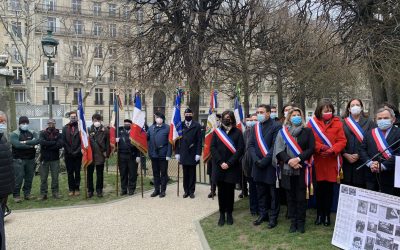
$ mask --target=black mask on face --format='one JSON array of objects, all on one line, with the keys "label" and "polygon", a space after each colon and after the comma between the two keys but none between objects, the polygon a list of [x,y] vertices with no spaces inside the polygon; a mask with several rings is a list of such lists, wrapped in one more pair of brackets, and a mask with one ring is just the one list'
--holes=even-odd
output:
[{"label": "black mask on face", "polygon": [[223,119],[222,121],[223,125],[228,126],[232,125],[231,124],[231,120],[229,119]]},{"label": "black mask on face", "polygon": [[193,117],[191,116],[185,116],[185,120],[189,122],[192,121]]},{"label": "black mask on face", "polygon": [[124,129],[126,130],[130,130],[131,126],[129,125],[124,125]]}]

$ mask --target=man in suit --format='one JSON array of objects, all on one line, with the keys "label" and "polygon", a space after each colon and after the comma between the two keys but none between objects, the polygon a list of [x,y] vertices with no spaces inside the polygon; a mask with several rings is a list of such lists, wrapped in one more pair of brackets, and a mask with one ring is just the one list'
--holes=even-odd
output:
[{"label": "man in suit", "polygon": [[364,137],[364,139],[360,149],[360,157],[363,162],[368,162],[366,166],[370,169],[366,174],[366,189],[377,191],[393,195],[395,193],[394,182],[395,156],[400,154],[400,142],[397,143],[384,153],[382,156],[375,159],[370,159],[379,152],[377,140],[373,138],[379,138],[387,142],[388,147],[400,139],[400,128],[393,126],[396,119],[393,109],[387,108],[379,108],[376,113],[376,122],[378,128],[368,131]]},{"label": "man in suit", "polygon": [[256,187],[258,196],[259,208],[259,215],[258,220],[254,221],[254,225],[260,225],[264,221],[269,221],[268,228],[271,229],[277,225],[277,220],[279,213],[279,202],[276,185],[276,178],[277,174],[276,167],[272,165],[273,149],[276,136],[282,126],[271,118],[270,119],[271,106],[262,104],[257,108],[257,119],[261,126],[261,131],[262,137],[268,149],[268,153],[264,156],[259,146],[256,136],[255,127],[253,127],[249,140],[248,149],[251,159],[254,164],[252,167],[252,176],[255,183],[256,181]]},{"label": "man in suit", "polygon": [[197,122],[193,120],[193,113],[191,109],[187,108],[184,113],[185,120],[182,124],[183,131],[182,136],[183,137],[176,142],[176,153],[175,158],[181,163],[183,167],[183,181],[184,193],[183,198],[191,197],[189,198],[195,198],[194,191],[195,193],[196,171],[196,165],[199,163],[202,150],[202,146],[201,125]]}]

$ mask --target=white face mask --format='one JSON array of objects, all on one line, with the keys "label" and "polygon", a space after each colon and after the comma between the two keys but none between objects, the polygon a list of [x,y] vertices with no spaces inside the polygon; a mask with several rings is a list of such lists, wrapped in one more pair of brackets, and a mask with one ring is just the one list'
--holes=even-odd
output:
[{"label": "white face mask", "polygon": [[284,114],[285,119],[286,118],[288,114],[288,111],[285,111]]},{"label": "white face mask", "polygon": [[158,125],[161,125],[163,123],[163,119],[159,117],[158,116],[155,120]]},{"label": "white face mask", "polygon": [[359,115],[361,113],[362,109],[360,106],[354,106],[350,108],[350,113],[354,115]]},{"label": "white face mask", "polygon": [[92,124],[97,128],[100,127],[101,123],[97,121]]}]

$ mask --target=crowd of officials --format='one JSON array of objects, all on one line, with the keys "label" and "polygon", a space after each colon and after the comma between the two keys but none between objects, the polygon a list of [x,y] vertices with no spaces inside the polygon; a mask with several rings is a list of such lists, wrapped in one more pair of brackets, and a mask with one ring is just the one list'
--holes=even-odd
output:
[{"label": "crowd of officials", "polygon": [[[315,224],[329,226],[335,183],[342,183],[399,196],[399,190],[394,187],[394,177],[395,155],[399,155],[400,135],[397,118],[399,113],[395,106],[386,103],[373,115],[367,116],[363,110],[363,102],[359,99],[353,99],[348,102],[342,118],[335,116],[335,107],[329,102],[323,102],[318,105],[312,118],[307,122],[302,110],[292,105],[285,105],[279,113],[276,108],[268,105],[259,105],[256,112],[246,118],[244,132],[238,128],[234,113],[228,110],[217,116],[218,122],[211,141],[211,159],[207,164],[211,182],[211,191],[208,197],[218,197],[220,215],[218,226],[233,224],[234,191],[237,184],[241,185],[242,192],[239,197],[249,196],[250,213],[258,218],[252,223],[257,226],[265,222],[270,230],[277,225],[280,208],[280,199],[286,196],[288,208],[287,216],[291,221],[290,232],[305,232],[307,200],[315,188],[317,215]],[[0,188],[1,208],[5,211],[8,194],[12,194],[15,202],[33,199],[31,192],[35,168],[36,148],[40,146],[40,200],[48,200],[48,175],[51,174],[51,196],[56,199],[60,198],[58,178],[60,169],[60,149],[64,148],[64,158],[68,176],[69,196],[79,196],[81,188],[81,165],[82,161],[81,142],[76,112],[71,112],[69,117],[70,121],[60,132],[56,127],[55,119],[49,119],[47,128],[37,133],[29,128],[29,119],[25,116],[19,117],[19,128],[7,135],[7,116],[0,111]],[[148,155],[151,161],[154,181],[154,191],[150,197],[165,197],[168,179],[168,162],[175,151],[175,157],[183,168],[183,198],[195,198],[196,168],[202,154],[202,126],[193,119],[193,111],[189,108],[184,111],[184,121],[182,121],[182,136],[175,144],[174,150],[168,139],[171,128],[165,122],[165,115],[157,111],[154,116],[154,122],[150,127],[144,126],[148,136]],[[88,197],[103,197],[104,167],[105,161],[110,155],[110,132],[108,127],[103,124],[101,115],[94,114],[88,132],[93,154],[93,162],[88,166],[87,185]],[[121,195],[134,195],[136,187],[138,165],[141,160],[141,153],[132,143],[130,139],[131,120],[125,119],[116,136],[118,147],[119,166],[121,182]],[[94,185],[93,175],[96,170],[96,185]],[[284,190],[285,196],[281,197],[280,190]],[[380,152],[379,157],[372,158]],[[365,163],[365,167],[357,168]]]}]

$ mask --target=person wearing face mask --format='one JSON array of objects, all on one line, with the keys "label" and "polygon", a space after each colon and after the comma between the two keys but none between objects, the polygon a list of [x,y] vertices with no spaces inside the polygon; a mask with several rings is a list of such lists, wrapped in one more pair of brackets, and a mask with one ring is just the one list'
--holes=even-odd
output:
[{"label": "person wearing face mask", "polygon": [[33,198],[31,195],[31,191],[35,168],[35,160],[36,152],[35,145],[39,144],[39,138],[38,134],[34,131],[29,129],[29,119],[25,116],[21,116],[19,119],[19,128],[10,134],[10,141],[12,145],[13,161],[15,172],[16,179],[16,183],[13,195],[15,203],[21,202],[20,193],[22,185],[23,183],[23,192],[25,200],[29,200]]},{"label": "person wearing face mask", "polygon": [[[208,194],[208,198],[214,198],[212,197],[216,196],[216,182],[215,184],[212,180],[212,164],[213,164],[212,160],[209,160],[207,163],[207,175],[209,175],[210,183],[210,193]],[[217,127],[220,127],[221,125],[221,114],[216,114],[217,123]]]},{"label": "person wearing face mask", "polygon": [[240,181],[241,164],[240,159],[244,152],[244,143],[243,136],[240,130],[235,126],[236,122],[234,114],[232,111],[224,111],[222,114],[222,125],[214,131],[214,135],[212,139],[211,147],[212,161],[214,162],[212,172],[212,179],[214,183],[217,183],[218,191],[218,198],[220,217],[218,221],[218,226],[223,226],[225,223],[229,225],[233,225],[233,216],[232,216],[234,201],[234,194],[235,184]]},{"label": "person wearing face mask", "polygon": [[202,148],[201,125],[197,122],[193,120],[193,113],[191,109],[187,108],[184,113],[185,121],[182,122],[182,137],[175,143],[176,147],[175,152],[175,156],[182,166],[183,170],[183,183],[184,193],[183,198],[191,197],[189,198],[195,198],[194,191],[195,193],[196,173],[196,165],[199,164]]},{"label": "person wearing face mask", "polygon": [[342,153],[343,157],[343,179],[342,183],[362,188],[365,188],[365,169],[359,170],[357,172],[356,168],[362,164],[359,155],[359,149],[365,134],[370,130],[375,127],[374,122],[365,115],[363,111],[363,104],[361,100],[357,98],[353,98],[348,102],[343,120],[343,126],[347,141],[346,146]]},{"label": "person wearing face mask", "polygon": [[70,122],[63,127],[62,132],[62,137],[64,145],[64,158],[67,171],[69,192],[69,196],[80,196],[80,175],[82,159],[80,132],[79,134],[77,112],[75,111],[70,111],[69,116]]},{"label": "person wearing face mask", "polygon": [[315,140],[314,162],[316,179],[317,183],[316,188],[317,217],[315,221],[316,225],[324,224],[324,226],[330,226],[330,215],[333,197],[333,189],[335,183],[340,183],[340,179],[342,178],[341,170],[342,164],[342,157],[341,153],[345,147],[347,142],[341,120],[333,115],[335,111],[334,106],[328,101],[324,101],[318,105],[313,116],[308,123],[308,127],[311,128],[314,134]]},{"label": "person wearing face mask", "polygon": [[0,198],[1,202],[0,211],[0,249],[6,249],[5,239],[4,218],[5,213],[11,213],[7,206],[7,197],[13,192],[15,185],[15,177],[13,165],[13,159],[11,150],[11,146],[6,137],[7,133],[7,118],[6,114],[2,111],[0,111],[0,174]]},{"label": "person wearing face mask", "polygon": [[281,127],[279,123],[270,119],[271,106],[263,104],[258,106],[257,111],[257,117],[258,123],[253,127],[251,135],[249,139],[248,151],[254,164],[252,167],[252,175],[253,179],[256,183],[258,197],[259,217],[252,223],[257,226],[266,221],[269,221],[268,226],[269,229],[276,227],[280,208],[277,187],[277,170],[272,161],[275,139]]},{"label": "person wearing face mask", "polygon": [[58,181],[60,168],[59,154],[60,150],[63,146],[62,136],[59,132],[59,130],[55,128],[56,123],[54,119],[48,119],[48,128],[40,132],[40,136],[41,158],[40,175],[41,181],[40,192],[41,196],[38,200],[46,200],[48,191],[48,182],[47,184],[49,170],[51,174],[51,186],[52,194],[53,198],[57,199],[61,198],[59,191],[59,185]]},{"label": "person wearing face mask", "polygon": [[140,153],[138,149],[133,145],[130,139],[130,133],[132,121],[128,119],[124,119],[124,126],[119,128],[119,134],[116,140],[118,144],[118,149],[119,163],[121,183],[121,195],[133,195],[136,188],[138,163],[140,162]]},{"label": "person wearing face mask", "polygon": [[165,116],[160,112],[156,112],[154,116],[155,120],[154,124],[150,126],[147,132],[148,136],[148,153],[151,160],[152,165],[152,169],[154,181],[154,191],[151,195],[151,197],[155,197],[159,195],[160,199],[166,196],[166,188],[168,180],[168,162],[171,158],[172,152],[172,146],[169,142],[169,125],[165,124]]},{"label": "person wearing face mask", "polygon": [[270,118],[275,121],[279,121],[280,120],[278,116],[277,107],[275,106],[271,106],[271,113]]},{"label": "person wearing face mask", "polygon": [[283,124],[287,116],[289,111],[292,109],[293,105],[291,104],[285,104],[282,109],[280,115],[279,122],[280,120],[281,124]]},{"label": "person wearing face mask", "polygon": [[93,157],[93,161],[88,167],[87,179],[88,187],[88,196],[89,198],[93,197],[94,192],[93,177],[94,171],[96,168],[96,191],[98,198],[103,197],[103,190],[104,176],[103,178],[104,170],[104,164],[109,155],[110,149],[110,140],[109,131],[101,122],[103,117],[99,114],[93,114],[92,119],[93,125],[88,129],[90,142],[92,149]]},{"label": "person wearing face mask", "polygon": [[[395,114],[393,110],[389,108],[381,108],[377,110],[375,118],[376,118],[377,127],[369,131],[365,136],[360,149],[360,155],[362,162],[368,162],[365,168],[367,169],[366,174],[366,188],[371,190],[393,195],[399,190],[394,188],[395,157],[400,155],[400,142],[394,143],[400,139],[400,129],[393,125],[395,121]],[[371,158],[379,152],[383,152],[382,156],[375,159]],[[384,151],[388,146],[392,146],[388,150]]]},{"label": "person wearing face mask", "polygon": [[294,107],[289,112],[282,129],[280,131],[277,136],[274,149],[274,158],[284,163],[281,172],[281,185],[286,191],[288,207],[288,216],[291,220],[289,232],[293,233],[297,231],[301,233],[305,232],[306,209],[307,205],[306,199],[309,194],[309,183],[306,184],[305,177],[310,167],[310,159],[314,152],[315,142],[314,136],[310,128],[305,127],[304,117],[302,111],[298,108]]}]

